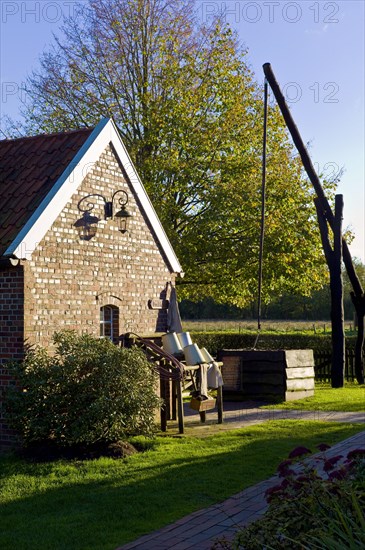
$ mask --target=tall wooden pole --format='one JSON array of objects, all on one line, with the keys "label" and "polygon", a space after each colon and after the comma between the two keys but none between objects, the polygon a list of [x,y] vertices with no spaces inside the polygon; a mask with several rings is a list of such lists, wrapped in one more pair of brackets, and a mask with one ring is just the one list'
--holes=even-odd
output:
[{"label": "tall wooden pole", "polygon": [[315,199],[318,220],[323,248],[328,266],[330,274],[331,310],[332,338],[332,356],[331,379],[332,387],[336,388],[343,387],[344,383],[345,359],[345,342],[344,319],[343,294],[343,283],[341,266],[342,260],[342,227],[343,195],[336,195],[335,200],[335,211],[333,245],[332,249],[329,237],[327,220],[321,206],[319,199]]},{"label": "tall wooden pole", "polygon": [[333,234],[333,260],[331,268],[331,310],[332,332],[332,364],[331,379],[332,387],[336,388],[344,386],[345,362],[345,342],[344,319],[343,293],[342,264],[342,254],[343,246],[342,231],[343,209],[343,195],[336,195],[335,200],[335,214]]},{"label": "tall wooden pole", "polygon": [[262,169],[261,207],[261,226],[260,235],[259,258],[258,281],[258,309],[257,313],[258,327],[259,331],[261,328],[261,315],[262,293],[263,258],[265,227],[266,189],[266,155],[267,133],[267,121],[268,99],[268,84],[265,78],[264,89],[264,114],[263,137]]},{"label": "tall wooden pole", "polygon": [[[314,188],[321,206],[322,211],[330,226],[333,232],[335,217],[328,202],[318,176],[314,168],[307,150],[292,116],[269,63],[265,63],[263,66],[264,73],[269,83],[295,145],[301,158],[303,166]],[[356,346],[355,351],[355,371],[357,380],[360,384],[364,384],[363,359],[364,329],[365,303],[365,296],[364,291],[355,270],[350,252],[346,242],[342,237],[342,247],[343,259],[353,290],[351,296],[357,315],[359,322]]]}]

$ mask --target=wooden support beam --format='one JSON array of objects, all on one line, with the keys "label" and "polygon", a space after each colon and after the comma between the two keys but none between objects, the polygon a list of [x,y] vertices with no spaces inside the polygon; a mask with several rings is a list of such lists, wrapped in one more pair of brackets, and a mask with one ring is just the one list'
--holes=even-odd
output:
[{"label": "wooden support beam", "polygon": [[336,195],[335,200],[335,215],[333,235],[333,248],[331,244],[328,232],[328,224],[320,202],[318,198],[315,199],[315,203],[323,248],[330,274],[331,308],[332,344],[332,358],[331,379],[332,387],[336,388],[343,387],[344,383],[345,363],[345,343],[344,320],[343,295],[343,285],[341,265],[342,259],[342,227],[343,195]]},{"label": "wooden support beam", "polygon": [[167,414],[165,398],[166,392],[166,380],[160,378],[160,396],[163,401],[163,403],[160,410],[160,422],[161,430],[162,432],[166,432],[167,428]]},{"label": "wooden support beam", "polygon": [[218,418],[218,424],[222,424],[223,422],[223,388],[221,385],[217,390],[217,398]]},{"label": "wooden support beam", "polygon": [[[315,170],[306,147],[301,137],[298,129],[291,114],[271,67],[270,63],[265,63],[263,66],[264,73],[270,85],[282,114],[302,161],[303,166],[314,188],[331,228],[333,229],[334,223],[334,215],[325,194],[318,176]],[[362,296],[364,293],[359,279],[356,273],[352,262],[352,258],[347,243],[343,239],[343,258],[349,278],[353,287],[356,296]]]},{"label": "wooden support beam", "polygon": [[184,416],[183,405],[182,386],[182,382],[183,381],[179,380],[176,382],[177,404],[178,421],[179,429],[179,433],[182,434],[184,433]]},{"label": "wooden support beam", "polygon": [[343,282],[341,265],[342,263],[342,240],[343,200],[343,196],[339,194],[335,196],[335,215],[333,233],[333,260],[331,274],[331,311],[332,333],[332,345],[333,355],[332,359],[331,382],[332,387],[336,388],[344,386],[345,370],[345,342],[344,319],[343,288]]},{"label": "wooden support beam", "polygon": [[176,421],[177,417],[177,382],[174,380],[172,380],[171,387],[172,396],[171,405],[171,419]]}]

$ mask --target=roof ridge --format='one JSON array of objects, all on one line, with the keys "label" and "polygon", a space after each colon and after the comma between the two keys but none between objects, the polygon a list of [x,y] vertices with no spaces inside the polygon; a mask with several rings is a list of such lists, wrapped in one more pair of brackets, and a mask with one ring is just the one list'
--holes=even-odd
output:
[{"label": "roof ridge", "polygon": [[60,135],[67,135],[74,134],[80,132],[85,132],[94,130],[95,126],[90,126],[92,127],[85,127],[77,129],[69,130],[65,130],[57,132],[51,133],[42,133],[31,136],[23,136],[16,138],[7,138],[0,140],[0,144],[5,142],[7,143],[16,141],[21,140],[29,140],[43,137],[43,138],[59,136]]}]

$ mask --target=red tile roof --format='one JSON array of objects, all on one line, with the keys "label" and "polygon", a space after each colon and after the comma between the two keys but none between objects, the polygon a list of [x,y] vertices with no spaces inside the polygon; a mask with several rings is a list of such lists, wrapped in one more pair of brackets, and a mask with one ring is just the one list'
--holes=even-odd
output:
[{"label": "red tile roof", "polygon": [[0,256],[2,256],[8,247],[67,167],[90,135],[93,129],[84,129],[68,132],[0,141]]}]

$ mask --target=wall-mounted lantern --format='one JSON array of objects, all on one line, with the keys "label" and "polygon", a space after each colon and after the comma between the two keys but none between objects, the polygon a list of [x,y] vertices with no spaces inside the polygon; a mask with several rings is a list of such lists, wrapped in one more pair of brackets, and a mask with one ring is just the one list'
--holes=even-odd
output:
[{"label": "wall-mounted lantern", "polygon": [[[123,190],[117,190],[112,196],[110,201],[107,201],[103,195],[97,193],[88,195],[84,197],[79,201],[78,206],[79,211],[83,213],[83,216],[75,222],[74,226],[78,229],[80,239],[85,240],[89,240],[96,235],[97,228],[97,224],[100,220],[98,217],[91,215],[91,211],[95,208],[95,203],[89,199],[93,197],[100,197],[104,202],[104,219],[115,218],[118,220],[118,228],[121,233],[124,233],[128,231],[128,219],[132,215],[125,209],[128,202],[128,194]],[[123,195],[116,200],[120,209],[114,213],[114,199],[118,194]]]}]

